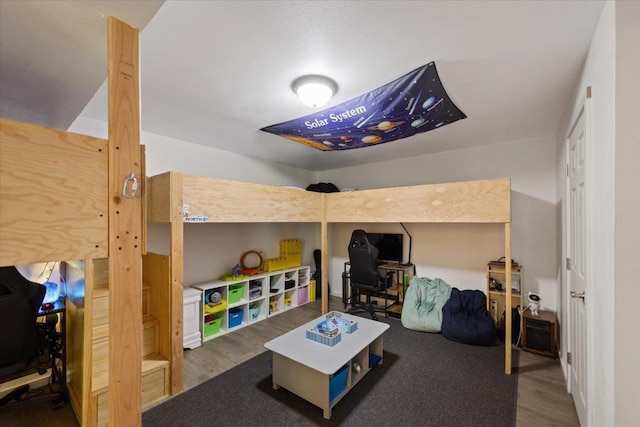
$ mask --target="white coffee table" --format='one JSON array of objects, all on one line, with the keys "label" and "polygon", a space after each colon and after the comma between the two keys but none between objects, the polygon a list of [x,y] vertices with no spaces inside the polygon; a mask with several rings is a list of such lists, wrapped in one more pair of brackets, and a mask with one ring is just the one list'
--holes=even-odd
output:
[{"label": "white coffee table", "polygon": [[[387,324],[343,313],[342,318],[358,322],[358,329],[351,334],[342,333],[342,340],[333,347],[306,338],[305,334],[306,330],[313,327],[326,317],[322,316],[268,342],[264,346],[273,352],[273,386],[275,390],[281,386],[322,409],[324,418],[329,419],[333,408],[352,387],[376,364],[382,364],[383,348],[383,333],[389,328]],[[341,370],[347,364],[346,388],[329,401],[331,376]],[[370,367],[370,354],[372,363]]]}]

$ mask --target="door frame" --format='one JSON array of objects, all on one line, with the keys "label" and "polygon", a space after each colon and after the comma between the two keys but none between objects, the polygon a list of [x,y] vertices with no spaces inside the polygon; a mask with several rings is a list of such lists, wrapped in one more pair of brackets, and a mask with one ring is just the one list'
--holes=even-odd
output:
[{"label": "door frame", "polygon": [[[588,86],[576,104],[565,137],[565,168],[569,166],[570,144],[570,137],[581,114],[584,114],[585,126],[585,222],[586,226],[585,235],[586,267],[585,290],[585,309],[586,353],[587,391],[586,414],[587,426],[593,426],[593,403],[591,399],[594,394],[593,381],[588,380],[594,378],[595,368],[594,364],[593,329],[594,320],[593,281],[592,240],[591,234],[592,228],[591,222],[592,194],[592,172],[593,168],[592,149],[592,87]],[[566,340],[567,352],[571,352],[571,294],[571,276],[565,260],[569,257],[571,237],[570,230],[571,213],[570,202],[570,178],[568,173],[565,173],[565,193],[566,207],[565,211],[566,227],[564,231],[564,240],[565,258],[562,262],[565,279],[564,298],[563,310],[567,313],[565,330],[567,334]],[[567,370],[566,384],[568,393],[572,393],[570,365],[566,362]],[[565,362],[569,361],[565,357]]]}]

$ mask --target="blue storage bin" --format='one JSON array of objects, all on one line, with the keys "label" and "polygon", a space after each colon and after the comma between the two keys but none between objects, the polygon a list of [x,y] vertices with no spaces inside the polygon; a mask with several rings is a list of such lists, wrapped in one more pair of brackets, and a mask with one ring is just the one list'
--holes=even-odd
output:
[{"label": "blue storage bin", "polygon": [[241,308],[231,308],[233,309],[229,309],[229,318],[228,322],[229,324],[229,328],[231,328],[239,326],[242,322],[244,310]]},{"label": "blue storage bin", "polygon": [[329,382],[329,401],[332,401],[345,390],[347,382],[348,368],[350,364],[347,364],[330,377]]},{"label": "blue storage bin", "polygon": [[382,359],[382,356],[377,355],[373,353],[369,353],[369,367],[371,368],[376,364]]}]

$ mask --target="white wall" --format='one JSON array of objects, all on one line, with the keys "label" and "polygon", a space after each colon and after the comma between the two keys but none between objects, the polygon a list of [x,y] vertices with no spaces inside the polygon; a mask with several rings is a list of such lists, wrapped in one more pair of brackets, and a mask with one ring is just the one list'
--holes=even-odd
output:
[{"label": "white wall", "polygon": [[[303,264],[311,266],[311,270],[315,271],[315,263],[313,257],[313,250],[320,247],[320,225],[304,223],[297,224],[279,223],[239,224],[214,224],[184,224],[184,286],[215,280],[224,275],[228,275],[244,253],[251,250],[262,251],[264,259],[279,257],[279,240],[300,238],[304,241]],[[169,228],[167,224],[150,224],[148,243],[153,252],[168,254],[169,242]],[[257,257],[252,255],[247,257],[245,264],[249,268],[255,265]]]},{"label": "white wall", "polygon": [[614,263],[615,267],[614,350],[614,369],[615,419],[614,424],[618,426],[631,425],[638,422],[637,399],[640,394],[640,345],[631,337],[638,337],[638,321],[637,301],[640,301],[640,286],[638,286],[638,266],[640,266],[640,231],[638,216],[640,209],[640,174],[638,165],[640,165],[640,81],[638,77],[640,70],[640,2],[625,1],[616,3],[616,56],[615,109],[616,115],[615,140],[615,254]]},{"label": "white wall", "polygon": [[[188,174],[236,180],[246,182],[260,183],[268,185],[295,186],[304,188],[315,181],[315,176],[313,172],[273,162],[261,160],[168,137],[143,131],[141,135],[141,144],[145,145],[147,176],[152,176],[169,171],[180,172]],[[106,139],[108,134],[107,122],[80,117],[70,126],[69,131]]]},{"label": "white wall", "polygon": [[[638,244],[640,237],[637,218],[640,194],[637,188],[640,177],[637,166],[640,161],[638,107],[640,87],[636,74],[640,68],[640,3],[623,1],[606,3],[592,42],[584,69],[558,137],[558,169],[564,169],[564,143],[568,128],[588,87],[592,89],[592,108],[591,143],[588,159],[588,209],[590,217],[588,228],[591,266],[587,288],[587,322],[588,426],[616,425],[624,426],[637,424],[637,397],[640,393],[640,370],[637,362],[640,358],[640,353],[633,337],[637,337],[637,302],[640,297],[637,276],[637,267],[640,263]],[[566,256],[566,180],[558,174],[557,192],[562,209],[560,238],[562,251],[561,260]],[[563,296],[562,307],[567,308],[567,290],[566,271],[561,269],[561,283]],[[566,370],[566,354],[562,354],[562,363]],[[568,333],[563,327],[562,337]]]},{"label": "white wall", "polygon": [[[504,143],[478,148],[447,152],[319,173],[318,180],[336,184],[340,188],[352,188],[367,189],[444,182],[507,177],[511,177],[512,195],[512,258],[524,266],[524,291],[535,291],[541,295],[543,308],[557,310],[556,246],[555,143],[553,136],[529,140]],[[504,256],[504,229],[503,225],[453,224],[405,224],[413,237],[412,261],[416,264],[418,276],[438,277],[461,289],[485,289],[486,262]],[[358,227],[373,231],[404,232],[399,224],[347,224],[330,226],[330,275],[331,293],[340,295],[341,286],[333,286],[340,283],[343,264],[347,257],[346,246],[352,229]],[[409,245],[405,241],[405,253]]]}]

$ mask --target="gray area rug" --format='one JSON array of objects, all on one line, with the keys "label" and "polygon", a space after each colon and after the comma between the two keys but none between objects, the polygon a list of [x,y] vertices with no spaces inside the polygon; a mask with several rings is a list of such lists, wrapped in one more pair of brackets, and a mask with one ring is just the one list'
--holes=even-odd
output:
[{"label": "gray area rug", "polygon": [[[334,407],[330,421],[323,419],[322,410],[283,388],[273,390],[271,378],[271,352],[266,352],[143,413],[143,426],[338,426],[390,426],[397,425],[420,426],[515,426],[517,390],[517,375],[504,375],[504,346],[478,347],[449,341],[439,335],[406,330],[397,319],[381,319],[391,325],[384,336],[384,364],[376,366]],[[519,357],[518,349],[513,351],[516,364]]]}]

